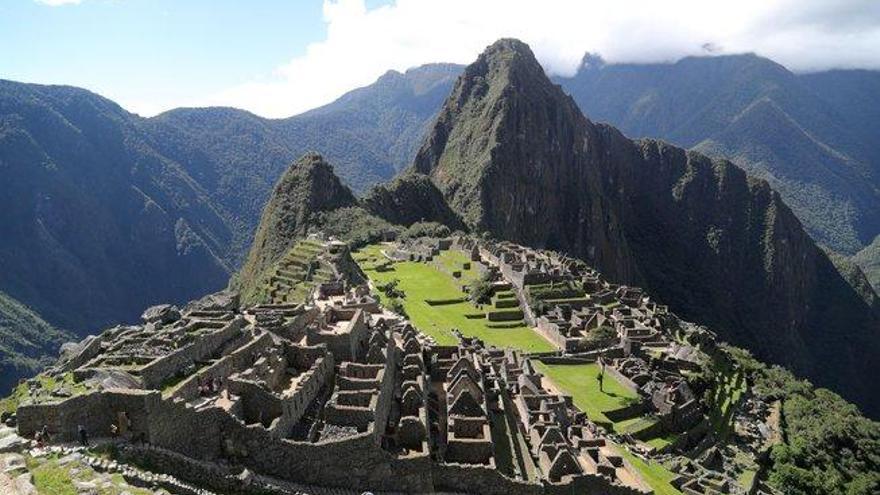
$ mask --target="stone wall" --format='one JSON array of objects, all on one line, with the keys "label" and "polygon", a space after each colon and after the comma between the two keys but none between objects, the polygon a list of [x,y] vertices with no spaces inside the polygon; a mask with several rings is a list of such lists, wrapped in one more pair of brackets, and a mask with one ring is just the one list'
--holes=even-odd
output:
[{"label": "stone wall", "polygon": [[159,408],[161,401],[160,393],[153,391],[112,389],[73,397],[57,403],[25,405],[18,408],[17,417],[19,434],[28,438],[45,425],[56,439],[63,441],[76,441],[78,437],[78,426],[83,425],[90,437],[110,436],[111,425],[119,422],[119,415],[124,412],[128,414],[132,427],[132,431],[136,433],[149,431],[150,415]]},{"label": "stone wall", "polygon": [[85,364],[97,355],[101,350],[101,345],[107,335],[103,333],[99,335],[87,337],[84,342],[82,347],[77,354],[64,363],[61,369],[64,371],[68,371],[73,370]]},{"label": "stone wall", "polygon": [[242,370],[253,363],[255,355],[273,345],[272,337],[267,333],[263,333],[206,368],[202,369],[179,384],[171,395],[171,399],[191,400],[198,396],[198,383],[218,378],[225,382],[234,373]]},{"label": "stone wall", "polygon": [[433,466],[433,477],[435,489],[442,491],[446,491],[462,493],[473,493],[483,495],[537,495],[543,493],[543,486],[536,483],[514,480],[505,476],[495,469],[485,466],[442,463],[438,463]]},{"label": "stone wall", "polygon": [[157,359],[140,369],[138,374],[141,378],[144,388],[150,388],[159,389],[165,381],[175,375],[181,370],[197,361],[203,360],[211,355],[225,342],[231,339],[241,332],[244,321],[242,317],[237,317],[220,329],[214,332],[199,336],[192,343],[165,356]]}]

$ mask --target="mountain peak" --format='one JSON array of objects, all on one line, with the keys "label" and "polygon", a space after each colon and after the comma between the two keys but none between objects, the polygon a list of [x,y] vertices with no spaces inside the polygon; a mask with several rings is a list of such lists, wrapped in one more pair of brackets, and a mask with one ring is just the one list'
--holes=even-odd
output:
[{"label": "mountain peak", "polygon": [[242,293],[248,293],[259,281],[263,273],[299,239],[306,236],[318,213],[356,205],[357,201],[352,193],[335,174],[333,168],[318,152],[307,152],[290,166],[277,183],[261,217],[248,258],[242,269],[240,282]]},{"label": "mountain peak", "polygon": [[519,40],[510,38],[503,38],[488,46],[478,58],[476,62],[468,66],[463,77],[466,79],[476,77],[488,77],[496,81],[500,76],[514,80],[532,75],[540,74],[543,78],[545,73],[543,68],[528,45]]}]

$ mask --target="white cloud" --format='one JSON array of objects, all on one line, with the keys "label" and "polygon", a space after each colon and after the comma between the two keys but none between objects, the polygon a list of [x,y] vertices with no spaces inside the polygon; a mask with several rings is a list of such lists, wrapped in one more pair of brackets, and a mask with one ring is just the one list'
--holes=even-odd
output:
[{"label": "white cloud", "polygon": [[33,0],[37,3],[41,4],[56,7],[54,6],[71,5],[75,5],[80,4],[82,0]]},{"label": "white cloud", "polygon": [[880,68],[880,2],[873,0],[674,0],[666,1],[648,0],[398,0],[395,4],[368,10],[362,0],[337,0],[324,2],[324,18],[327,25],[327,39],[308,45],[306,52],[259,79],[214,94],[199,103],[242,107],[261,115],[279,117],[292,115],[328,102],[355,87],[369,84],[388,69],[402,70],[429,62],[470,63],[484,47],[501,37],[517,37],[530,44],[547,71],[556,74],[573,74],[585,52],[599,53],[610,62],[645,62],[672,61],[684,56],[708,53],[703,46],[712,46],[712,53],[733,53],[753,51],[773,59],[794,70],[812,70],[833,67],[857,67]]}]

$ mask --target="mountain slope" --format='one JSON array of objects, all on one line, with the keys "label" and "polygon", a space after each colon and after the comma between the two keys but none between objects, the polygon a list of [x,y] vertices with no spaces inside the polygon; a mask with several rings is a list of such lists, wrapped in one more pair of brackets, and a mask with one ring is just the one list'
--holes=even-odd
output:
[{"label": "mountain slope", "polygon": [[34,375],[44,366],[51,363],[57,354],[60,345],[71,338],[70,334],[54,327],[46,322],[38,315],[24,305],[0,291],[0,390],[8,390],[21,378]]},{"label": "mountain slope", "polygon": [[34,309],[53,324],[81,332],[118,321],[134,319],[145,305],[165,300],[183,300],[222,286],[230,271],[218,255],[231,234],[202,189],[176,163],[157,153],[137,126],[134,117],[112,102],[85,91],[73,88],[0,82],[0,172],[5,184],[0,203],[3,214],[0,224],[0,289]]},{"label": "mountain slope", "polygon": [[869,109],[879,96],[878,74],[868,71],[835,71],[814,75],[795,75],[776,63],[754,55],[690,57],[673,64],[606,64],[596,56],[587,56],[575,77],[557,79],[591,119],[612,123],[629,136],[661,138],[717,156],[733,159],[750,173],[767,180],[782,195],[817,241],[849,255],[871,241],[880,229],[880,160],[874,140],[880,121]]},{"label": "mountain slope", "polygon": [[880,287],[880,234],[873,242],[860,251],[860,252],[853,256],[852,260],[859,266],[873,287]]},{"label": "mountain slope", "polygon": [[579,111],[575,102],[549,81],[526,44],[504,39],[489,47],[457,82],[436,123],[415,159],[414,170],[429,176],[470,229],[488,231],[501,238],[535,246],[561,250],[589,261],[615,280],[643,285],[682,315],[718,329],[723,338],[752,349],[758,356],[787,366],[841,392],[875,415],[880,408],[868,377],[880,349],[877,317],[806,234],[797,218],[765,181],[751,178],[733,164],[652,140],[630,141],[612,127],[590,123]]},{"label": "mountain slope", "polygon": [[181,164],[191,176],[203,186],[233,230],[233,240],[223,259],[235,267],[243,261],[273,184],[293,160],[310,150],[319,150],[333,163],[341,179],[357,193],[362,193],[373,185],[389,180],[410,162],[415,150],[460,70],[459,66],[448,64],[430,64],[400,73],[391,70],[369,86],[351,91],[328,105],[287,119],[263,119],[245,111],[225,108],[177,109],[143,121],[142,125],[153,138],[154,145]]}]

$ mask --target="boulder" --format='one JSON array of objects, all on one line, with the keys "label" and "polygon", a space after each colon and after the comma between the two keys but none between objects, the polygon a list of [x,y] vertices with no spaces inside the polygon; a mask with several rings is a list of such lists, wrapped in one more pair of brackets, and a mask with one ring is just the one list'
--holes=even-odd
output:
[{"label": "boulder", "polygon": [[28,441],[16,434],[11,434],[0,438],[0,453],[14,452],[18,452],[24,449],[27,445]]},{"label": "boulder", "polygon": [[172,323],[180,319],[181,315],[179,310],[176,306],[167,304],[162,304],[147,308],[142,315],[142,318],[145,323],[158,323],[165,324]]},{"label": "boulder", "polygon": [[100,369],[95,371],[91,377],[86,382],[87,385],[91,385],[106,389],[113,388],[120,388],[137,389],[142,387],[141,382],[134,376],[127,372],[119,370],[110,370]]}]

